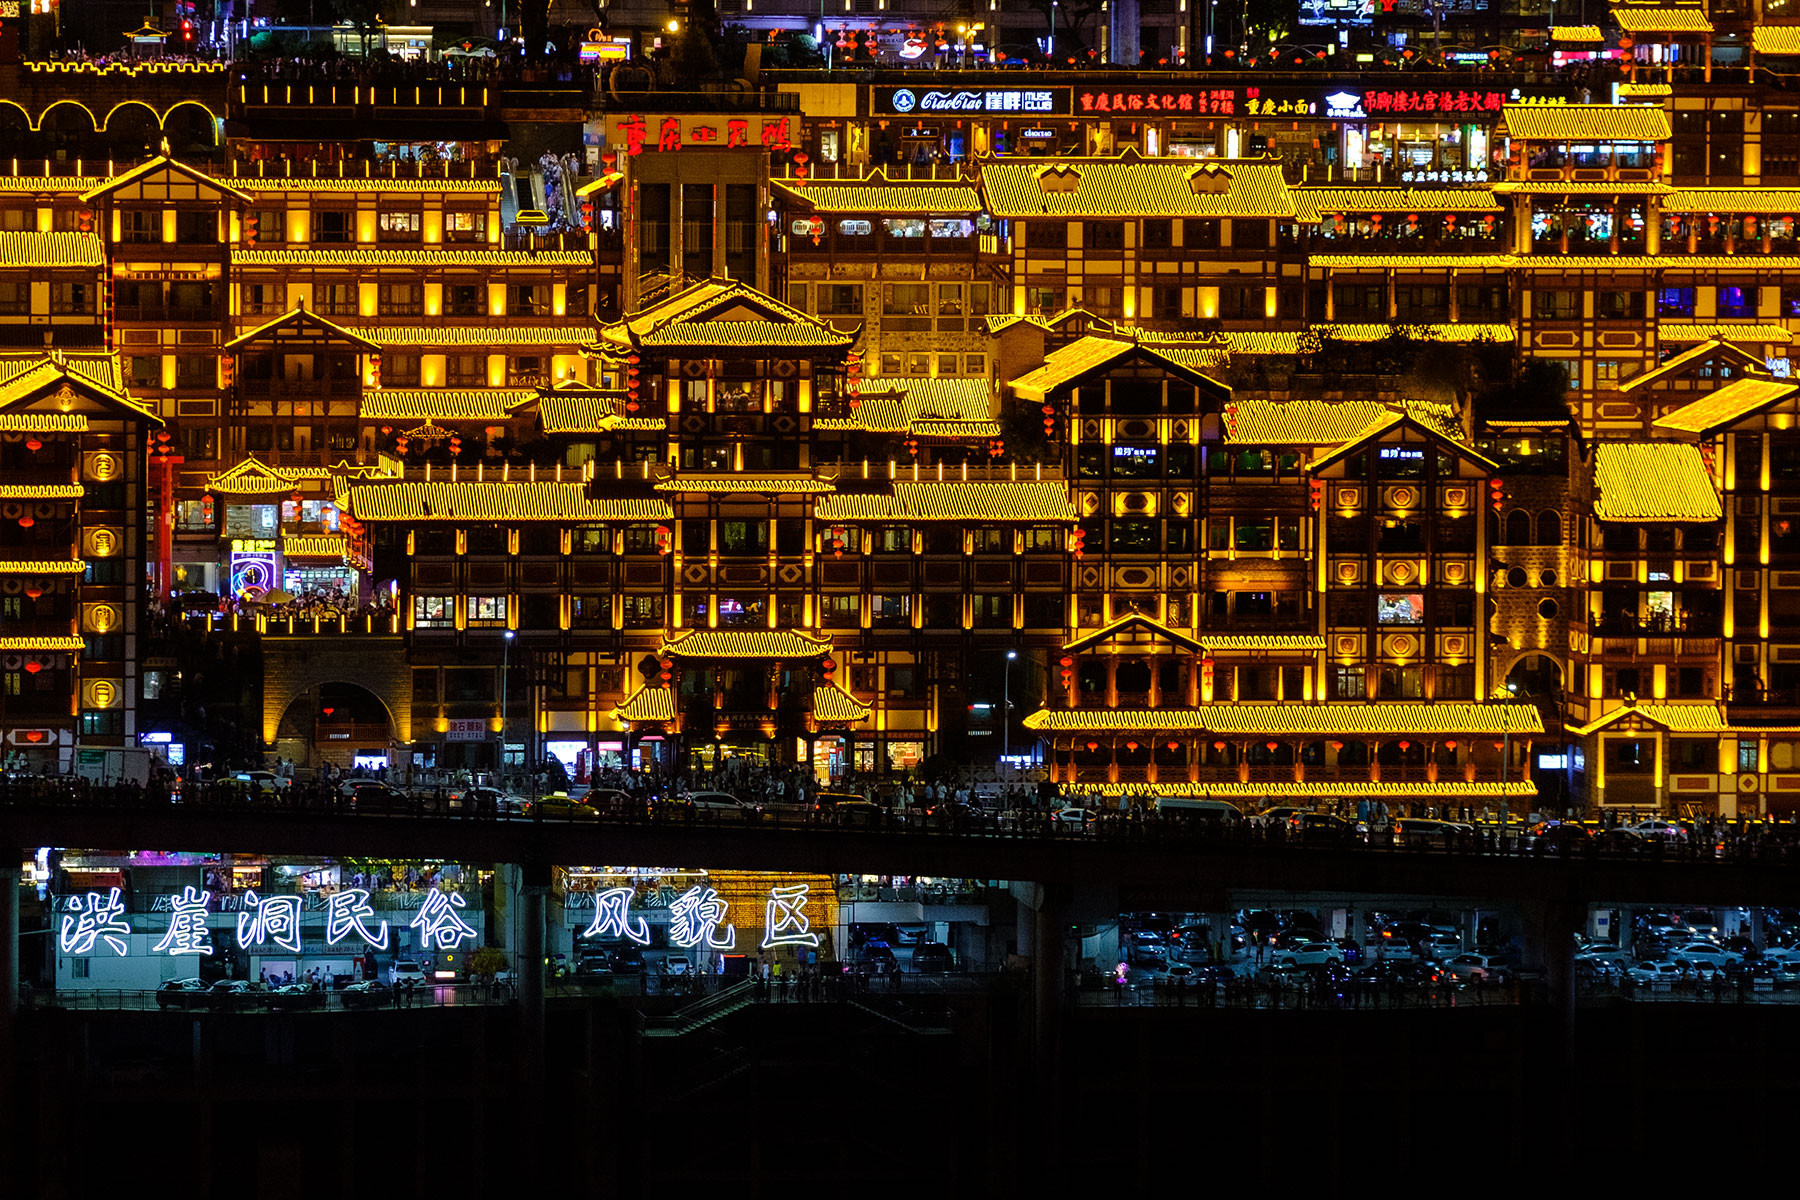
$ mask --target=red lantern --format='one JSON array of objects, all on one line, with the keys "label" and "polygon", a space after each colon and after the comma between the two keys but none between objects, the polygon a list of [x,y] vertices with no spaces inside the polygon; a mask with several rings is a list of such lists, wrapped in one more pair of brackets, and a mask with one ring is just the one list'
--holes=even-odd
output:
[{"label": "red lantern", "polygon": [[1212,744],[1215,751],[1223,752],[1226,748],[1226,743],[1222,741],[1216,741]]},{"label": "red lantern", "polygon": [[1127,748],[1129,751],[1136,752],[1139,748],[1139,743],[1135,741],[1127,741]]},{"label": "red lantern", "polygon": [[18,523],[21,528],[31,528],[35,523],[34,519],[31,515],[27,514],[19,518]]},{"label": "red lantern", "polygon": [[40,598],[43,594],[43,589],[38,585],[34,583],[25,589],[25,594],[30,598],[34,600]]},{"label": "red lantern", "polygon": [[1278,749],[1279,742],[1274,741],[1269,741],[1265,743],[1266,749],[1272,752]]},{"label": "red lantern", "polygon": [[37,437],[33,436],[28,438],[25,444],[28,451],[35,453],[41,449],[43,444]]},{"label": "red lantern", "polygon": [[1085,745],[1090,752],[1094,752],[1098,750],[1099,746],[1098,742],[1089,742]]},{"label": "red lantern", "polygon": [[1180,743],[1176,741],[1169,741],[1166,745],[1168,750],[1172,753],[1180,749]]},{"label": "red lantern", "polygon": [[23,668],[27,673],[35,675],[43,669],[43,664],[39,660],[33,659],[29,659],[24,663]]},{"label": "red lantern", "polygon": [[1341,751],[1345,744],[1341,741],[1334,740],[1329,743],[1330,747],[1335,751]]},{"label": "red lantern", "polygon": [[1410,741],[1406,740],[1401,740],[1398,744],[1399,748],[1404,752],[1409,750],[1411,745]]},{"label": "red lantern", "polygon": [[1444,743],[1446,748],[1453,751],[1457,748],[1458,744],[1457,740],[1448,740]]}]

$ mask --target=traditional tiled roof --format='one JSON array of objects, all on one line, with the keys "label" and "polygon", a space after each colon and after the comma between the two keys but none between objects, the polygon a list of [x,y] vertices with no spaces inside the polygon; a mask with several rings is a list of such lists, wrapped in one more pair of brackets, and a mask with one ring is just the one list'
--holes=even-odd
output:
[{"label": "traditional tiled roof", "polygon": [[22,574],[37,575],[60,574],[82,574],[86,569],[86,562],[78,560],[71,561],[65,560],[49,561],[27,560],[0,560],[0,574]]},{"label": "traditional tiled roof", "polygon": [[312,327],[323,331],[329,336],[339,338],[368,352],[378,351],[380,347],[372,342],[305,307],[296,307],[245,332],[226,343],[226,349],[235,349],[272,336],[287,328]]},{"label": "traditional tiled roof", "polygon": [[1317,780],[1239,783],[1235,782],[1082,783],[1062,784],[1059,789],[1066,795],[1136,796],[1221,800],[1235,803],[1248,800],[1272,800],[1313,798],[1412,797],[1477,798],[1528,797],[1537,795],[1537,785],[1529,780],[1466,782],[1459,778],[1442,778],[1437,784],[1423,781],[1387,782]]},{"label": "traditional tiled roof", "polygon": [[[625,418],[623,408],[627,398],[625,392],[609,392],[583,388],[579,389],[551,389],[538,392],[538,417],[544,432],[548,434],[597,433],[620,428]],[[650,422],[649,428],[664,428],[664,418],[642,418]]]},{"label": "traditional tiled roof", "polygon": [[726,346],[739,349],[761,347],[782,348],[820,346],[845,349],[854,343],[859,332],[841,333],[810,315],[742,283],[728,279],[712,279],[687,287],[600,329],[593,350],[615,356],[642,345],[665,349],[685,347]]},{"label": "traditional tiled roof", "polygon": [[1612,6],[1612,14],[1620,29],[1628,33],[1712,33],[1714,28],[1700,4],[1671,5],[1660,3],[1619,3]]},{"label": "traditional tiled roof", "polygon": [[817,638],[798,630],[708,630],[689,630],[665,641],[660,650],[661,654],[701,658],[784,659],[822,657],[830,653],[832,644],[829,638]]},{"label": "traditional tiled roof", "polygon": [[34,432],[80,433],[88,431],[88,419],[86,414],[22,412],[23,413],[0,414],[0,432]]},{"label": "traditional tiled roof", "polygon": [[676,323],[643,335],[639,340],[640,345],[650,348],[699,347],[717,346],[738,349],[767,347],[778,348],[845,347],[856,341],[854,335],[840,333],[824,323],[789,324],[772,321],[715,320]]},{"label": "traditional tiled roof", "polygon": [[1685,188],[1672,191],[1663,198],[1661,206],[1664,213],[1722,213],[1786,215],[1800,212],[1800,187],[1747,187],[1743,188]]},{"label": "traditional tiled roof", "polygon": [[982,160],[979,168],[983,191],[993,215],[1010,218],[1049,217],[1130,217],[1134,216],[1280,218],[1294,216],[1294,206],[1278,160],[1239,160],[1145,159],[1130,153],[1115,158],[1046,160],[1005,158]]},{"label": "traditional tiled roof", "polygon": [[205,188],[215,189],[241,202],[248,202],[250,197],[226,181],[213,177],[191,166],[166,156],[158,156],[118,175],[112,176],[82,194],[82,200],[91,201],[116,190],[163,171],[186,177]]},{"label": "traditional tiled roof", "polygon": [[86,493],[82,484],[62,484],[24,485],[0,483],[0,498],[11,499],[79,499]]},{"label": "traditional tiled roof", "polygon": [[1376,269],[1399,268],[1428,269],[1505,269],[1520,265],[1520,259],[1515,256],[1489,254],[1434,255],[1394,253],[1387,254],[1349,253],[1345,254],[1322,253],[1309,256],[1309,265],[1342,269]]},{"label": "traditional tiled roof", "polygon": [[1502,207],[1486,188],[1431,188],[1325,186],[1294,188],[1291,193],[1298,222],[1317,223],[1326,214],[1373,212],[1413,212],[1498,211]]},{"label": "traditional tiled roof", "polygon": [[1737,324],[1705,324],[1688,326],[1668,324],[1660,324],[1656,334],[1661,342],[1671,344],[1684,344],[1713,341],[1773,344],[1787,345],[1793,341],[1793,333],[1781,325],[1741,323]]},{"label": "traditional tiled roof", "polygon": [[99,267],[105,264],[105,249],[99,238],[94,233],[17,231],[0,233],[0,268],[20,268],[45,269]]},{"label": "traditional tiled roof", "polygon": [[446,326],[440,323],[416,326],[347,327],[348,332],[384,347],[458,345],[484,346],[493,345],[550,345],[577,348],[592,340],[595,332],[593,325],[516,325],[502,321],[491,325],[477,326]]},{"label": "traditional tiled roof", "polygon": [[1602,521],[1716,521],[1723,515],[1720,498],[1697,445],[1667,442],[1648,443],[1603,443],[1596,447],[1593,471],[1595,516]]},{"label": "traditional tiled roof", "polygon": [[252,453],[239,463],[209,479],[206,490],[224,495],[271,495],[291,492],[302,480],[327,478],[330,473],[323,468],[284,468],[271,466],[262,462]]},{"label": "traditional tiled roof", "polygon": [[[1609,182],[1575,181],[1501,181],[1492,185],[1496,194],[1515,195],[1618,195],[1625,194],[1635,196],[1666,195],[1675,190],[1671,185],[1657,181],[1640,180]],[[1526,265],[1554,255],[1523,255],[1515,257],[1514,265]]]},{"label": "traditional tiled roof", "polygon": [[286,536],[281,541],[282,554],[290,558],[327,558],[354,563],[367,569],[369,564],[366,558],[355,550],[348,537],[342,534]]},{"label": "traditional tiled roof", "polygon": [[676,474],[659,479],[653,485],[655,490],[665,492],[713,494],[740,493],[821,495],[835,491],[835,484],[810,473],[799,474],[751,473],[707,473],[696,472]]},{"label": "traditional tiled roof", "polygon": [[1370,425],[1338,446],[1325,450],[1307,464],[1307,469],[1317,471],[1331,464],[1359,446],[1378,440],[1405,425],[1439,442],[1458,455],[1491,471],[1498,472],[1499,468],[1495,462],[1473,448],[1464,437],[1461,428],[1448,408],[1436,405],[1405,406],[1383,404],[1384,413],[1377,415]]},{"label": "traditional tiled roof", "polygon": [[1698,399],[1653,421],[1653,427],[1684,433],[1710,435],[1753,414],[1768,405],[1800,391],[1800,386],[1782,381],[1747,378],[1734,381],[1705,395]]},{"label": "traditional tiled roof", "polygon": [[662,500],[590,499],[581,482],[464,481],[359,482],[347,488],[351,513],[364,521],[440,521],[465,523],[535,521],[591,522],[597,521],[640,522],[672,520],[674,511]]},{"label": "traditional tiled roof", "polygon": [[1141,351],[1192,377],[1194,381],[1209,386],[1222,396],[1229,393],[1224,384],[1199,373],[1193,345],[1165,346],[1155,342],[1141,342],[1091,334],[1047,354],[1043,365],[1012,381],[1010,386],[1018,398],[1033,402],[1041,401],[1052,392],[1124,357]]},{"label": "traditional tiled roof", "polygon": [[1732,728],[1724,708],[1716,703],[1699,702],[1687,704],[1668,703],[1626,704],[1584,725],[1569,727],[1568,732],[1576,736],[1587,736],[1627,717],[1636,716],[1676,733],[1725,733]]},{"label": "traditional tiled roof", "polygon": [[821,498],[814,509],[816,521],[881,521],[910,522],[944,520],[1005,522],[1072,523],[1078,519],[1064,483],[1032,480],[965,482],[894,482],[892,495],[837,495]]},{"label": "traditional tiled roof", "polygon": [[[862,383],[853,417],[841,421],[841,427],[891,433],[912,431],[924,435],[947,435],[949,431],[933,428],[940,425],[980,426],[982,431],[971,436],[994,436],[999,430],[993,419],[995,398],[985,377],[924,377],[903,379],[867,378]],[[840,427],[838,422],[827,426],[826,419],[813,422],[816,428]]]},{"label": "traditional tiled roof", "polygon": [[[28,401],[64,384],[84,390],[91,396],[153,425],[163,424],[155,406],[135,399],[126,390],[120,373],[118,356],[109,352],[40,351],[24,354],[0,354],[0,407]],[[49,413],[18,413],[13,415],[23,420],[33,421]]]},{"label": "traditional tiled roof", "polygon": [[1760,275],[1768,272],[1800,270],[1800,256],[1766,256],[1750,254],[1740,256],[1667,254],[1658,256],[1538,256],[1522,256],[1514,261],[1514,265],[1544,271],[1583,272],[1604,275],[1626,270],[1659,270],[1671,272],[1737,272]]},{"label": "traditional tiled roof", "polygon": [[1104,642],[1118,640],[1124,644],[1141,646],[1145,637],[1154,642],[1162,642],[1191,651],[1199,651],[1202,646],[1199,642],[1140,612],[1130,612],[1116,618],[1099,629],[1078,636],[1062,646],[1062,651],[1078,653]]},{"label": "traditional tiled roof", "polygon": [[1588,44],[1605,42],[1605,34],[1598,25],[1558,25],[1550,31],[1553,42],[1576,44]]},{"label": "traditional tiled roof", "polygon": [[437,249],[378,249],[347,245],[340,248],[270,249],[238,249],[233,252],[233,262],[239,266],[460,266],[540,268],[593,266],[593,255],[584,251],[537,251],[488,249],[457,244],[449,244]]},{"label": "traditional tiled roof", "polygon": [[[1253,445],[1326,447],[1346,443],[1396,411],[1390,405],[1376,401],[1322,401],[1308,400],[1274,401],[1254,399],[1232,401],[1222,413],[1226,442]],[[1456,412],[1447,405],[1417,401],[1404,404],[1401,409],[1421,421],[1460,441],[1461,431]]]},{"label": "traditional tiled roof", "polygon": [[1800,25],[1758,25],[1752,29],[1752,42],[1754,50],[1759,53],[1780,55],[1800,54]]},{"label": "traditional tiled roof", "polygon": [[812,713],[815,719],[822,722],[859,722],[869,716],[872,710],[843,689],[832,684],[815,687],[813,692]]},{"label": "traditional tiled roof", "polygon": [[1622,392],[1631,392],[1668,378],[1682,374],[1690,367],[1717,355],[1736,360],[1750,370],[1764,370],[1764,359],[1725,341],[1713,337],[1667,359],[1651,370],[1633,377],[1620,384],[1618,390]]},{"label": "traditional tiled roof", "polygon": [[456,179],[356,177],[272,177],[234,176],[229,181],[243,192],[299,191],[312,192],[348,192],[491,193],[497,198],[502,187],[498,179]]},{"label": "traditional tiled roof", "polygon": [[800,181],[788,178],[770,180],[778,195],[802,202],[817,212],[880,213],[909,215],[942,214],[972,214],[981,210],[981,199],[974,186],[961,181],[890,181],[883,170],[879,170],[859,180]]},{"label": "traditional tiled roof", "polygon": [[46,635],[34,636],[0,637],[0,651],[81,651],[85,645],[84,639],[78,636],[63,636]]},{"label": "traditional tiled roof", "polygon": [[1034,315],[991,314],[981,319],[988,334],[997,334],[1014,325],[1021,323],[1027,323],[1048,329],[1045,319]]},{"label": "traditional tiled roof", "polygon": [[1672,137],[1668,116],[1659,105],[1557,104],[1553,105],[1505,105],[1502,111],[1502,121],[1507,135],[1514,140],[1537,141],[1575,141],[1593,139],[1644,141],[1663,141]]},{"label": "traditional tiled roof", "polygon": [[1355,342],[1381,341],[1396,335],[1410,340],[1454,343],[1473,343],[1482,342],[1509,343],[1514,340],[1514,330],[1510,324],[1473,323],[1383,324],[1377,323],[1321,324],[1312,327],[1320,336]]},{"label": "traditional tiled roof", "polygon": [[1317,635],[1234,634],[1202,634],[1197,640],[1207,653],[1231,653],[1277,651],[1319,651],[1326,649],[1326,639]]},{"label": "traditional tiled roof", "polygon": [[1618,95],[1623,98],[1658,98],[1671,96],[1673,92],[1672,85],[1665,83],[1631,83],[1627,82],[1616,85]]},{"label": "traditional tiled roof", "polygon": [[1136,709],[1042,709],[1023,719],[1025,727],[1045,733],[1064,731],[1187,731],[1246,736],[1354,736],[1452,734],[1492,735],[1542,733],[1542,719],[1534,704],[1439,703],[1215,704],[1192,708]]},{"label": "traditional tiled roof", "polygon": [[367,389],[362,393],[360,415],[363,421],[443,421],[503,420],[509,415],[511,408],[524,401],[536,398],[537,393],[530,389],[382,389]]},{"label": "traditional tiled roof", "polygon": [[667,687],[643,687],[627,698],[613,710],[613,715],[620,720],[646,722],[670,722],[676,719],[675,690]]}]

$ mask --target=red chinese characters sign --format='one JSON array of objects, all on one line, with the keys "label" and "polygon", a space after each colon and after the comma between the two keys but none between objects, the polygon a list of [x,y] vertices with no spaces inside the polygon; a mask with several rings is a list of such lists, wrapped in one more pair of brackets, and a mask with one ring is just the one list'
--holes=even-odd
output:
[{"label": "red chinese characters sign", "polygon": [[1080,92],[1076,99],[1077,113],[1212,115],[1238,115],[1238,97],[1234,89],[1132,89],[1126,91]]},{"label": "red chinese characters sign", "polygon": [[715,114],[674,116],[664,115],[627,114],[606,117],[606,141],[608,145],[622,146],[629,157],[648,152],[677,152],[685,148],[763,148],[784,152],[795,148],[800,138],[799,119],[791,116],[769,117],[758,116],[740,117]]},{"label": "red chinese characters sign", "polygon": [[1498,113],[1507,101],[1502,91],[1451,90],[1377,90],[1365,92],[1362,104],[1368,113],[1419,114]]}]

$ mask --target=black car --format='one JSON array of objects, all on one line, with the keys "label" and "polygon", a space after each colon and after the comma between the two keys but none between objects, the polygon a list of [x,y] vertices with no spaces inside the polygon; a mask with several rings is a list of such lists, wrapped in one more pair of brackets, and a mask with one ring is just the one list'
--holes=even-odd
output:
[{"label": "black car", "polygon": [[297,1011],[323,1008],[325,993],[306,984],[288,984],[271,989],[266,996],[267,1007],[275,1011]]},{"label": "black car", "polygon": [[925,942],[916,946],[913,952],[912,964],[914,972],[922,974],[948,974],[955,969],[954,955],[948,946],[941,943]]},{"label": "black car", "polygon": [[892,948],[884,941],[870,940],[862,946],[860,960],[865,963],[878,963],[884,971],[890,968],[897,960]]},{"label": "black car", "polygon": [[877,941],[890,946],[897,944],[901,940],[897,925],[890,923],[880,923],[865,922],[850,924],[849,937],[852,948],[859,948],[871,941]]},{"label": "black car", "polygon": [[210,985],[197,978],[164,981],[156,990],[156,999],[159,1009],[174,1009],[189,1010],[206,1006]]},{"label": "black car", "polygon": [[354,813],[393,814],[411,814],[414,810],[414,802],[404,793],[383,783],[369,783],[355,787],[351,797],[351,808]]},{"label": "black car", "polygon": [[1288,829],[1289,837],[1308,844],[1343,844],[1355,838],[1355,828],[1353,824],[1333,814],[1310,812],[1299,812],[1289,818]]},{"label": "black car", "polygon": [[1635,855],[1644,853],[1647,848],[1647,841],[1641,834],[1622,828],[1611,828],[1598,831],[1593,837],[1593,844],[1598,852],[1611,855]]},{"label": "black car", "polygon": [[238,980],[223,980],[213,984],[206,994],[206,1004],[215,1011],[243,1011],[263,1007],[270,991],[265,984]]},{"label": "black car", "polygon": [[343,1006],[347,1009],[374,1008],[387,1006],[393,1004],[393,991],[388,985],[379,981],[366,981],[348,986],[340,993]]}]

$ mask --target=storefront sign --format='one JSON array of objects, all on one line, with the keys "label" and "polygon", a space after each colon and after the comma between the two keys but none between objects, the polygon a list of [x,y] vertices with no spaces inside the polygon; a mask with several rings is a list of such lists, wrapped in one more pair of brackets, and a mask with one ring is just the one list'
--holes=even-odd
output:
[{"label": "storefront sign", "polygon": [[1508,101],[1505,92],[1494,90],[1479,91],[1466,89],[1439,90],[1377,90],[1364,93],[1363,104],[1371,117],[1386,114],[1422,114],[1427,115],[1481,113],[1498,113]]},{"label": "storefront sign", "polygon": [[1402,171],[1401,183],[1488,183],[1489,175],[1486,170],[1423,170],[1421,171]]},{"label": "storefront sign", "polygon": [[876,115],[912,116],[921,114],[944,115],[993,116],[1063,115],[1070,112],[1072,89],[1064,86],[1038,87],[975,87],[943,89],[883,86],[871,88],[871,112]]},{"label": "storefront sign", "polygon": [[[735,928],[725,924],[728,905],[713,888],[695,885],[669,903],[669,945],[686,950],[703,946],[725,951],[735,947]],[[809,884],[771,887],[765,907],[762,949],[788,945],[818,947],[820,937],[810,929]],[[634,888],[618,887],[592,893],[595,917],[581,933],[584,938],[620,938],[644,947],[651,943],[650,929],[642,916],[631,913]],[[586,907],[587,899],[574,893],[564,901],[568,907]]]},{"label": "storefront sign", "polygon": [[54,743],[55,739],[54,731],[47,729],[15,729],[7,732],[5,740],[8,744],[23,746],[46,746]]},{"label": "storefront sign", "polygon": [[1236,89],[1133,88],[1129,90],[1105,92],[1081,92],[1077,102],[1077,111],[1082,114],[1173,115],[1238,115],[1240,98]]},{"label": "storefront sign", "polygon": [[478,720],[448,720],[445,736],[446,741],[485,741],[490,735],[488,721]]},{"label": "storefront sign", "polygon": [[636,156],[646,151],[675,152],[685,149],[752,148],[759,147],[782,152],[790,150],[800,139],[800,118],[792,116],[662,115],[626,114],[606,117],[606,142],[610,145],[623,145],[628,156]]}]

